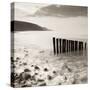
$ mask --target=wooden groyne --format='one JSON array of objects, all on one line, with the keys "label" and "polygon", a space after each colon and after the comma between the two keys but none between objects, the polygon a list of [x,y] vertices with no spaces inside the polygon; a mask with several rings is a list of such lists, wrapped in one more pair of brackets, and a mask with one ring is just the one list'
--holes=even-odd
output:
[{"label": "wooden groyne", "polygon": [[53,49],[54,55],[57,55],[63,53],[78,52],[77,51],[79,52],[88,50],[87,49],[87,42],[74,40],[70,40],[66,39],[58,38],[53,37]]}]

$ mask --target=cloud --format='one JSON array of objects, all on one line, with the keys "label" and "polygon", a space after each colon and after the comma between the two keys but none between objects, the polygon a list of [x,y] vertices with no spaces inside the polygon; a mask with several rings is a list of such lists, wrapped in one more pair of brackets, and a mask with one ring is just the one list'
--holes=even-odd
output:
[{"label": "cloud", "polygon": [[42,15],[47,16],[56,16],[69,17],[83,16],[87,16],[87,7],[78,6],[74,6],[60,5],[48,5],[50,6],[43,7],[36,12],[35,15],[40,15],[44,16]]}]

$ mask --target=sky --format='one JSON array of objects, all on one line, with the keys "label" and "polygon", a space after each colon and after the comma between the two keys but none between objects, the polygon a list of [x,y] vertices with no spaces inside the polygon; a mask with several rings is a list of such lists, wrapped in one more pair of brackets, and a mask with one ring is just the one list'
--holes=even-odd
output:
[{"label": "sky", "polygon": [[36,11],[45,6],[48,6],[45,4],[37,4],[33,3],[35,4],[31,3],[29,3],[25,2],[27,3],[23,2],[25,3],[21,2],[20,3],[18,2],[16,3],[15,4],[15,9],[20,9],[20,10],[25,12],[31,14],[31,15],[35,13]]},{"label": "sky", "polygon": [[[78,36],[82,35],[80,36],[86,36],[87,38],[88,32],[88,23],[87,8],[85,7],[73,7],[71,6],[69,7],[65,5],[64,6],[60,5],[39,4],[35,4],[24,2],[20,3],[19,2],[15,3],[14,7],[15,13],[14,12],[15,20],[17,20],[24,21],[36,24],[40,26],[45,27],[53,31],[58,31],[62,34],[74,35],[77,36],[78,34]],[[34,18],[33,15],[36,14],[36,15]],[[61,17],[60,15],[64,16],[65,17]],[[48,15],[50,16],[47,16]],[[58,15],[60,16],[57,16]]]},{"label": "sky", "polygon": [[35,14],[40,15],[40,14],[44,15],[48,15],[61,16],[72,16],[70,17],[77,16],[86,16],[87,14],[87,9],[88,8],[84,7],[76,6],[78,7],[74,6],[60,5],[55,5],[45,4],[41,4],[37,3],[39,4],[31,3],[29,3],[25,2],[27,3],[23,2],[16,2],[14,6],[15,12],[18,16],[20,13],[21,16],[26,14],[29,15],[34,15]]}]

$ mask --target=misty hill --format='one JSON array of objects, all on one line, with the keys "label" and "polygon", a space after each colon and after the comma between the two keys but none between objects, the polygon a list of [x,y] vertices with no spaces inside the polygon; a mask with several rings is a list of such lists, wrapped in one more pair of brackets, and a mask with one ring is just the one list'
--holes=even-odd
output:
[{"label": "misty hill", "polygon": [[87,16],[87,9],[89,8],[80,6],[75,6],[61,5],[50,5],[45,7],[44,7],[39,10],[34,14],[37,15],[41,15],[52,16],[56,16],[69,17],[83,16]]},{"label": "misty hill", "polygon": [[39,25],[27,22],[21,21],[11,21],[11,31],[47,31],[48,29],[44,27],[39,26]]}]

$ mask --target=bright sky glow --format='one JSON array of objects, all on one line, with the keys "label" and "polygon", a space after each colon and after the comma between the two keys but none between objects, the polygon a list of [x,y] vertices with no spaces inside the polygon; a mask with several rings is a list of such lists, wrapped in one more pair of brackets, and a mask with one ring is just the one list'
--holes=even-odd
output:
[{"label": "bright sky glow", "polygon": [[30,12],[28,13],[31,14],[31,15],[35,13],[36,11],[45,6],[48,6],[45,4],[37,4],[33,3],[35,4],[31,3],[31,4],[26,2],[25,4],[25,2],[21,3],[22,2],[18,3],[20,2],[16,3],[15,4],[15,9],[18,9],[26,12]]}]

